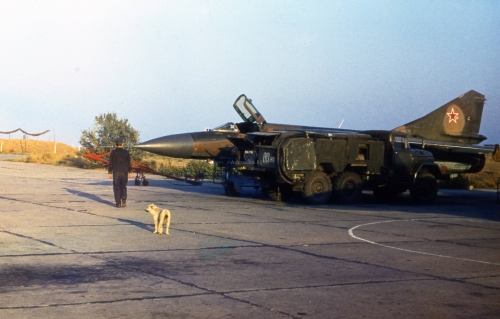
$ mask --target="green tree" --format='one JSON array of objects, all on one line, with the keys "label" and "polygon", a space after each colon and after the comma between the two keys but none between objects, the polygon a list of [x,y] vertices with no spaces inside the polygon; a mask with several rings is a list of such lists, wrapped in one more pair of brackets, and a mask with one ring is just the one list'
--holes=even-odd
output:
[{"label": "green tree", "polygon": [[[83,147],[85,152],[89,151],[96,154],[103,154],[111,151],[116,145],[115,140],[121,136],[125,142],[124,148],[130,151],[131,158],[140,162],[143,152],[137,149],[134,149],[133,146],[138,143],[140,133],[131,126],[127,119],[118,119],[117,114],[115,113],[106,113],[95,117],[94,126],[88,130],[83,130],[79,142]],[[91,163],[90,166],[92,167],[103,166],[97,163]]]}]

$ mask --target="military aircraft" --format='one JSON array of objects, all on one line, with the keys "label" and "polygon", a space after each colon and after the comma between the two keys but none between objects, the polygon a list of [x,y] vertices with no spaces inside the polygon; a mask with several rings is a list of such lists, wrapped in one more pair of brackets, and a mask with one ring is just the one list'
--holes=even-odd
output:
[{"label": "military aircraft", "polygon": [[[409,137],[408,141],[412,148],[424,149],[433,153],[436,162],[440,167],[442,175],[448,177],[453,177],[460,173],[473,173],[481,171],[485,163],[485,155],[494,153],[494,157],[500,158],[500,148],[477,145],[487,138],[479,133],[481,120],[485,99],[484,95],[475,91],[471,90],[422,117],[418,119],[398,127],[392,130],[407,133]],[[150,152],[169,157],[191,159],[211,159],[219,166],[226,167],[229,171],[236,158],[237,149],[235,143],[244,143],[246,134],[270,134],[270,132],[295,131],[301,131],[332,134],[363,134],[364,130],[349,130],[337,128],[318,127],[268,123],[247,97],[243,94],[236,99],[233,106],[244,122],[236,123],[230,122],[219,126],[211,130],[164,136],[141,143],[134,147]]]},{"label": "military aircraft", "polygon": [[327,132],[345,132],[349,130],[306,126],[267,123],[263,116],[257,110],[246,96],[243,94],[238,97],[233,106],[244,121],[240,123],[229,122],[218,126],[210,130],[170,135],[157,138],[141,143],[135,146],[136,148],[160,155],[177,158],[192,159],[211,159],[216,162],[221,161],[231,160],[235,158],[234,150],[235,146],[229,139],[244,137],[246,133],[294,130],[311,130]]}]

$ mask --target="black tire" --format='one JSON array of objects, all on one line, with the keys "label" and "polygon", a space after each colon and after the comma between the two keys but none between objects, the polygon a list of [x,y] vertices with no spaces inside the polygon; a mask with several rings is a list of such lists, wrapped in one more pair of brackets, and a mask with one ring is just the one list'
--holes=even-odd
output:
[{"label": "black tire", "polygon": [[262,188],[262,192],[272,200],[277,202],[290,200],[293,194],[293,191],[291,185],[280,183],[272,183],[268,186],[266,186]]},{"label": "black tire", "polygon": [[148,186],[149,185],[149,181],[145,179],[143,179],[143,186]]},{"label": "black tire", "polygon": [[350,204],[354,203],[358,201],[362,193],[362,181],[359,175],[353,172],[346,172],[336,177],[334,181],[334,194],[335,198],[339,203],[344,204]]},{"label": "black tire", "polygon": [[237,197],[241,195],[240,192],[239,192],[235,189],[234,184],[233,182],[228,182],[224,187],[226,195],[232,197]]},{"label": "black tire", "polygon": [[332,187],[331,180],[324,172],[318,171],[312,174],[309,179],[305,182],[302,194],[304,198],[309,204],[318,205],[327,203],[331,197]]},{"label": "black tire", "polygon": [[139,178],[135,178],[134,184],[137,186],[139,186],[141,182],[141,179]]},{"label": "black tire", "polygon": [[433,203],[437,196],[438,190],[438,185],[436,179],[432,174],[428,173],[424,173],[417,177],[414,183],[410,189],[410,195],[413,201],[418,204],[429,204]]},{"label": "black tire", "polygon": [[262,187],[261,186],[262,193],[274,201],[280,201],[281,199],[278,192],[278,184],[273,177],[264,177],[261,179],[261,183]]},{"label": "black tire", "polygon": [[277,188],[267,187],[263,187],[262,190],[263,193],[273,201],[280,201],[281,199],[278,193],[278,189]]}]

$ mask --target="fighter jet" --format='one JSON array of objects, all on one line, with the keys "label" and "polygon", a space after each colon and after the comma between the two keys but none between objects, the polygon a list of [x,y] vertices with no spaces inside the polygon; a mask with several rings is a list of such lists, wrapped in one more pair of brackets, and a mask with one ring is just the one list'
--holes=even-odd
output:
[{"label": "fighter jet", "polygon": [[216,161],[223,161],[230,160],[235,158],[234,150],[235,146],[230,140],[231,139],[244,137],[246,133],[297,130],[311,130],[325,132],[348,132],[349,130],[307,126],[267,123],[263,116],[257,110],[250,100],[243,93],[236,100],[233,106],[244,122],[239,123],[229,122],[205,131],[177,134],[160,137],[139,144],[134,147],[139,149],[160,155],[177,158],[192,159],[210,159]]},{"label": "fighter jet", "polygon": [[[425,149],[433,153],[436,162],[441,168],[441,174],[450,176],[461,173],[472,173],[481,171],[485,163],[485,155],[494,153],[496,157],[500,157],[500,150],[497,148],[477,145],[486,139],[479,131],[485,98],[483,94],[471,90],[424,116],[394,129],[408,134],[411,147]],[[303,126],[283,124],[268,123],[247,97],[243,93],[234,102],[233,106],[244,122],[236,123],[230,122],[219,126],[211,130],[164,136],[141,143],[134,147],[145,151],[169,157],[191,159],[211,159],[221,167],[236,159],[237,148],[235,143],[245,143],[245,134],[254,133],[264,134],[277,131],[301,131],[338,134],[363,134],[363,130],[350,130],[334,128]]]}]

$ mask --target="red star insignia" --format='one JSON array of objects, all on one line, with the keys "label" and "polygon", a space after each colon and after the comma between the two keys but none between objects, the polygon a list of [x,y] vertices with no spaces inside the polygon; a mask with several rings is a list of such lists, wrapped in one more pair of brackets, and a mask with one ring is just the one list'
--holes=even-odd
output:
[{"label": "red star insignia", "polygon": [[459,113],[455,113],[454,109],[452,107],[451,112],[447,113],[446,113],[449,117],[449,122],[450,124],[453,120],[453,122],[457,123]]}]

